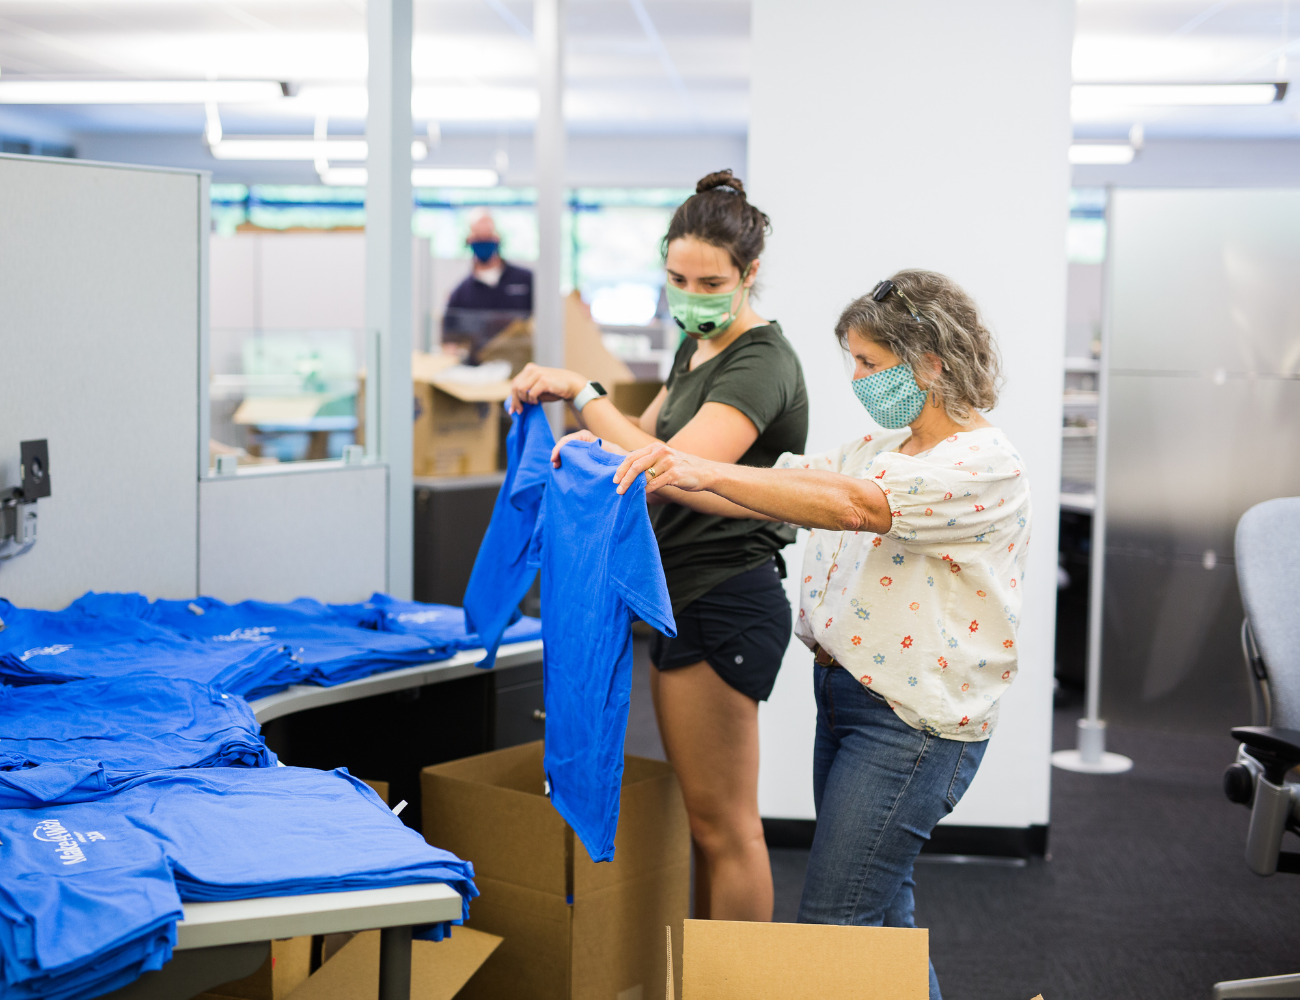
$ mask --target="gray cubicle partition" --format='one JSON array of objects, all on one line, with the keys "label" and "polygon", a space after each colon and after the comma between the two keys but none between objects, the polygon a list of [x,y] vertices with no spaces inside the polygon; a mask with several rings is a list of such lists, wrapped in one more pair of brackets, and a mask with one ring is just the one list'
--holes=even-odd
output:
[{"label": "gray cubicle partition", "polygon": [[1235,579],[1232,538],[1237,519],[1255,502],[1300,493],[1300,191],[1118,190],[1111,195],[1108,265],[1108,320],[1110,328],[1109,440],[1106,481],[1107,534],[1103,658],[1104,714],[1108,720],[1206,732],[1241,723],[1251,717],[1239,644],[1242,615]]},{"label": "gray cubicle partition", "polygon": [[20,440],[48,438],[52,495],[38,502],[38,542],[29,553],[0,563],[0,595],[27,606],[60,608],[86,590],[137,590],[168,599],[193,596],[197,583],[197,484],[194,468],[198,421],[203,278],[208,196],[206,175],[196,173],[0,154],[0,489],[17,485]]}]

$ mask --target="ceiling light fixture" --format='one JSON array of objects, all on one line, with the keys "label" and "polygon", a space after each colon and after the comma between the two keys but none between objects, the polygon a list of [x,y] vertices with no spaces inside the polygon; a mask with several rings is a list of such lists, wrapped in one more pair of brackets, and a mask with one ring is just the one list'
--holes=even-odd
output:
[{"label": "ceiling light fixture", "polygon": [[[412,170],[411,179],[413,187],[470,188],[484,188],[497,186],[499,179],[497,172],[490,169],[468,168],[418,168]],[[323,183],[332,186],[365,186],[368,175],[365,167],[350,168],[330,168],[320,174]]]},{"label": "ceiling light fixture", "polygon": [[1136,151],[1133,145],[1113,143],[1070,144],[1068,154],[1071,165],[1127,165],[1133,161]]},{"label": "ceiling light fixture", "polygon": [[1103,111],[1140,106],[1232,106],[1265,105],[1283,100],[1287,90],[1287,82],[1271,83],[1187,84],[1101,84],[1097,83],[1075,84],[1072,88],[1072,110]]},{"label": "ceiling light fixture", "polygon": [[[363,139],[325,138],[321,119],[317,119],[317,137],[311,139],[291,137],[241,137],[225,138],[210,146],[213,157],[224,160],[260,160],[273,161],[296,160],[326,161],[330,160],[363,161],[368,157],[368,142]],[[413,140],[411,148],[412,159],[417,162],[428,158],[428,148],[423,140]]]},{"label": "ceiling light fixture", "polygon": [[238,137],[225,138],[211,147],[212,156],[221,160],[253,160],[272,161],[303,160],[307,161],[322,160],[363,161],[367,158],[367,142],[363,139],[350,139],[264,138]]},{"label": "ceiling light fixture", "polygon": [[280,100],[286,96],[288,87],[280,82],[264,80],[238,81],[234,80],[202,81],[108,80],[102,81],[52,80],[7,80],[0,83],[0,104],[72,105],[121,104],[201,104],[217,103],[234,104],[261,103]]}]

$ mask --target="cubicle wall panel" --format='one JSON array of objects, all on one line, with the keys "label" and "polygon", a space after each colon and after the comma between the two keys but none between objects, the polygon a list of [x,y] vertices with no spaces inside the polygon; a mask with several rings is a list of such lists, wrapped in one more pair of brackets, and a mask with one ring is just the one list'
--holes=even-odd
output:
[{"label": "cubicle wall panel", "polygon": [[1300,374],[1300,191],[1184,190],[1119,190],[1112,193],[1110,262],[1112,319],[1110,361],[1112,369]]},{"label": "cubicle wall panel", "polygon": [[1218,732],[1250,719],[1239,639],[1242,614],[1236,583],[1233,544],[1236,522],[1251,505],[1276,497],[1300,494],[1300,246],[1300,191],[1119,190],[1113,193],[1110,209],[1109,286],[1110,380],[1106,417],[1109,427],[1105,501],[1107,532],[1103,641],[1103,705],[1111,722]]},{"label": "cubicle wall panel", "polygon": [[1236,583],[1233,538],[1237,520],[1252,505],[1274,497],[1300,494],[1300,380],[1230,378],[1218,385],[1210,376],[1111,376],[1109,414],[1111,423],[1106,500],[1108,518],[1103,633],[1103,709],[1109,722],[1196,732],[1218,731],[1250,721],[1250,709],[1238,635],[1243,615]]},{"label": "cubicle wall panel", "polygon": [[200,486],[200,537],[199,576],[201,592],[228,601],[251,599],[285,601],[305,596],[336,603],[359,601],[386,587],[386,468],[378,466],[344,467],[332,463],[326,468],[295,470],[270,474],[251,474],[205,480]]},{"label": "cubicle wall panel", "polygon": [[1226,733],[1231,726],[1250,723],[1250,705],[1239,638],[1243,613],[1237,589],[1234,565],[1222,562],[1207,570],[1203,561],[1142,550],[1121,543],[1107,547],[1102,655],[1104,664],[1103,715],[1110,724],[1199,733]]},{"label": "cubicle wall panel", "polygon": [[194,595],[196,583],[196,480],[193,466],[197,436],[200,261],[202,178],[199,174],[0,156],[0,488],[18,484],[20,440],[48,438],[52,497],[38,501],[38,543],[29,553],[0,563],[0,594],[21,605],[57,608],[89,589],[133,591],[174,598]]},{"label": "cubicle wall panel", "polygon": [[1300,379],[1258,378],[1227,378],[1219,385],[1212,376],[1111,375],[1108,407],[1110,423],[1106,502],[1109,546],[1135,548],[1166,556],[1200,560],[1210,552],[1213,560],[1231,559],[1236,521],[1250,506],[1271,498],[1300,493]]}]

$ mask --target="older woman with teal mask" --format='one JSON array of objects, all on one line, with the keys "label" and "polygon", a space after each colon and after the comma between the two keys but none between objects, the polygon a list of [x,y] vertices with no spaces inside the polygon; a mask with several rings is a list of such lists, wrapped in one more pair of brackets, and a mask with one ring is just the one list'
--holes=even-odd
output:
[{"label": "older woman with teal mask", "polygon": [[[818,708],[813,781],[817,826],[799,912],[801,922],[913,927],[913,862],[936,823],[956,805],[974,776],[997,722],[999,701],[1018,670],[1017,630],[1030,521],[1030,497],[1023,463],[1007,436],[979,413],[997,403],[998,362],[995,346],[971,299],[949,279],[930,272],[904,270],[845,308],[835,332],[854,363],[853,391],[876,424],[829,453],[783,455],[768,469],[744,468],[652,443],[628,455],[614,477],[621,491],[644,472],[649,493],[721,515],[779,521],[809,528],[795,632],[814,654],[813,680]],[[939,1000],[939,986],[931,968],[930,996]]]},{"label": "older woman with teal mask", "polygon": [[[681,783],[696,851],[694,915],[700,919],[771,920],[773,901],[771,873],[757,801],[759,749],[757,705],[770,694],[791,636],[791,612],[782,582],[781,549],[796,538],[794,528],[777,522],[718,514],[655,496],[651,512],[678,629],[677,638],[652,641],[652,689],[663,745]],[[620,453],[663,441],[679,452],[722,463],[769,467],[784,453],[803,451],[807,429],[807,400],[800,363],[777,323],[760,317],[751,302],[769,219],[747,200],[741,181],[726,170],[706,176],[673,217],[663,242],[669,310],[684,336],[664,388],[637,421],[616,410],[603,388],[575,372],[529,365],[514,381],[514,403],[569,400],[588,429],[579,435]],[[566,438],[557,445],[552,461],[560,463]]]}]

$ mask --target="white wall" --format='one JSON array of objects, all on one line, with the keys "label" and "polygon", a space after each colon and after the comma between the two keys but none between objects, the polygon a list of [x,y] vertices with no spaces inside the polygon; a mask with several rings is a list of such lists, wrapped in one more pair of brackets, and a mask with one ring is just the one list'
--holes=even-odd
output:
[{"label": "white wall", "polygon": [[20,605],[58,609],[87,590],[136,590],[170,599],[194,595],[196,586],[199,297],[204,186],[198,174],[0,156],[0,487],[17,485],[20,440],[48,438],[52,497],[38,501],[38,544],[24,556],[0,563],[0,594]]},{"label": "white wall", "polygon": [[200,485],[199,592],[230,602],[252,599],[284,602],[306,595],[332,604],[362,601],[385,587],[387,470],[381,466],[345,467],[333,463],[288,471],[268,469],[245,470],[237,477],[205,479]]},{"label": "white wall", "polygon": [[[1000,342],[1007,387],[991,419],[1005,429],[1025,457],[1033,484],[1034,528],[1020,637],[1022,673],[1003,700],[1001,722],[976,780],[950,821],[966,825],[1021,827],[1048,821],[1049,767],[1066,271],[1070,57],[1073,5],[1069,0],[1005,0],[975,5],[952,0],[918,3],[754,0],[748,185],[754,202],[771,215],[774,228],[762,273],[761,314],[779,319],[802,359],[812,404],[809,450],[823,450],[863,432],[870,423],[853,394],[831,330],[841,307],[899,268],[920,267],[948,273],[975,297]],[[795,643],[771,699],[761,710],[760,808],[767,817],[812,818],[811,755],[814,714],[808,653]],[[786,551],[791,566],[800,565],[802,542]]]}]

